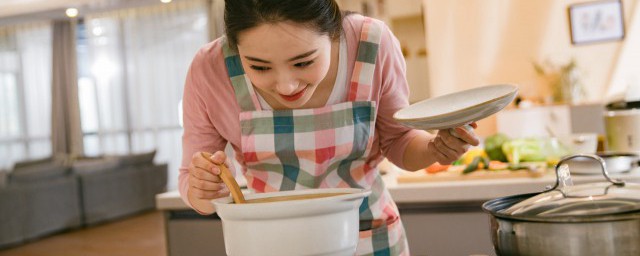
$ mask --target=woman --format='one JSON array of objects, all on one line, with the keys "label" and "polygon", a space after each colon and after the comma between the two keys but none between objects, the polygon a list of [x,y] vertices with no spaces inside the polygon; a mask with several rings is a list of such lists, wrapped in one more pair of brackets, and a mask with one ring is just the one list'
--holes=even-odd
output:
[{"label": "woman", "polygon": [[[220,171],[214,163],[230,165],[223,149],[228,142],[233,148],[249,188],[257,192],[336,187],[366,188],[373,192],[360,206],[360,236],[357,254],[409,255],[407,242],[397,209],[382,181],[377,165],[384,157],[405,170],[419,170],[436,162],[448,164],[460,157],[470,145],[479,144],[474,132],[456,128],[459,137],[452,136],[449,130],[440,131],[435,135],[422,131],[409,129],[394,122],[392,114],[408,105],[408,88],[405,76],[405,63],[397,40],[382,22],[355,14],[343,15],[334,0],[227,0],[225,8],[226,35],[204,46],[194,58],[186,82],[183,101],[184,118],[183,159],[179,180],[181,196],[186,203],[202,214],[208,214],[213,210],[207,200],[228,196],[229,191],[219,177]],[[201,152],[215,152],[211,159],[203,159]]]}]

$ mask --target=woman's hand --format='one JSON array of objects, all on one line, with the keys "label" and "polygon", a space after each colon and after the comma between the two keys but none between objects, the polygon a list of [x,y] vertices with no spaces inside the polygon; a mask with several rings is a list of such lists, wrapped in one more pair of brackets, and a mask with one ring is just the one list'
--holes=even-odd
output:
[{"label": "woman's hand", "polygon": [[211,155],[210,153],[202,152],[196,152],[193,156],[189,166],[188,189],[188,197],[190,202],[194,208],[201,213],[210,214],[214,209],[209,200],[229,196],[229,190],[222,180],[220,176],[221,171],[218,167],[219,164],[224,164],[228,167],[226,154],[220,150]]},{"label": "woman's hand", "polygon": [[[451,164],[463,155],[471,145],[476,146],[480,143],[472,129],[466,129],[462,127],[458,127],[450,129],[439,130],[435,138],[428,143],[427,150],[427,154],[432,155],[433,159],[443,165]],[[474,128],[477,128],[477,124],[474,122],[469,125]]]}]

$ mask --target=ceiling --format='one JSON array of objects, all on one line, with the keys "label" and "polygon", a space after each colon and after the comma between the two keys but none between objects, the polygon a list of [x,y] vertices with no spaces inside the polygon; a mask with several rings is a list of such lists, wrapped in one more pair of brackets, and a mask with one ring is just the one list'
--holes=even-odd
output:
[{"label": "ceiling", "polygon": [[70,7],[74,7],[81,6],[91,1],[89,0],[0,0],[0,18],[4,18],[14,16],[19,16],[32,14],[60,9],[63,10]]},{"label": "ceiling", "polygon": [[73,7],[78,9],[81,16],[88,13],[128,7],[132,7],[151,4],[159,4],[161,0],[0,0],[0,25],[6,24],[17,23],[30,20],[45,19],[61,19],[66,18],[64,11],[68,8]]}]

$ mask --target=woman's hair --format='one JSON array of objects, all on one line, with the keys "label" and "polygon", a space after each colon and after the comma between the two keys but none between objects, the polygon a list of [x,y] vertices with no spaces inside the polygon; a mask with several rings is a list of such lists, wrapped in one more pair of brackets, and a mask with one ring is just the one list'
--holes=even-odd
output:
[{"label": "woman's hair", "polygon": [[308,26],[321,34],[327,34],[333,39],[338,39],[341,32],[342,18],[343,16],[335,0],[225,0],[225,10],[224,14],[225,28],[226,35],[231,47],[236,48],[238,41],[238,34],[243,31],[267,23],[275,23],[285,21],[290,21]]}]

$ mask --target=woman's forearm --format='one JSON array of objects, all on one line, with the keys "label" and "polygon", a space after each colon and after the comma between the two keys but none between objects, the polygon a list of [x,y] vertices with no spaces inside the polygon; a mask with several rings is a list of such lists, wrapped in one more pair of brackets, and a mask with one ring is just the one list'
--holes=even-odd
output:
[{"label": "woman's forearm", "polygon": [[414,137],[409,143],[405,149],[403,159],[404,168],[409,171],[414,171],[422,169],[436,162],[434,157],[427,153],[427,148],[429,143],[435,136],[428,134],[420,134]]},{"label": "woman's forearm", "polygon": [[425,133],[415,136],[406,148],[404,154],[403,161],[405,169],[412,171],[418,170],[427,167],[436,162],[445,165],[450,164],[460,157],[468,150],[470,146],[475,146],[479,145],[479,138],[475,135],[474,130],[477,126],[476,122],[469,124],[471,129],[461,127],[451,128],[454,130],[439,130],[436,135]]}]

